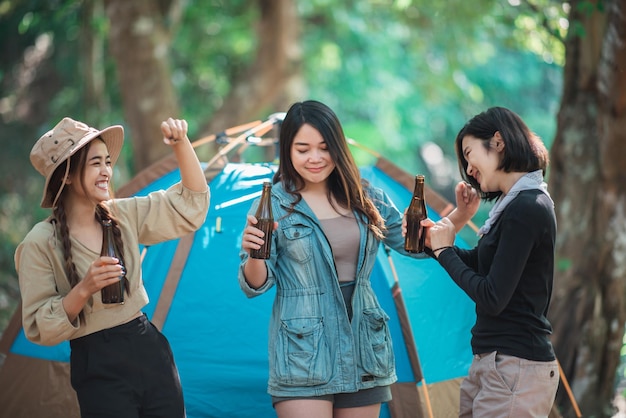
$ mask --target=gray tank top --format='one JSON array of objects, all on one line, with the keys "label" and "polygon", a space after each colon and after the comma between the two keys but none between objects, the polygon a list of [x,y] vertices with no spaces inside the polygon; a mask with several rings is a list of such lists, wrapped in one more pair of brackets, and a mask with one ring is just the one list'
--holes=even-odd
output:
[{"label": "gray tank top", "polygon": [[350,217],[338,216],[338,217],[320,220],[322,228],[331,246],[334,257],[338,277],[340,282],[348,282],[356,280],[356,273],[360,236],[360,232],[355,217]]}]

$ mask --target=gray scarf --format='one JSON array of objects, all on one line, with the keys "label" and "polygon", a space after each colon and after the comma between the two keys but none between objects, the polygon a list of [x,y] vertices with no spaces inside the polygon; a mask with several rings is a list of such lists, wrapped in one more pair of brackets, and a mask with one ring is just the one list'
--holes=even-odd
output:
[{"label": "gray scarf", "polygon": [[482,227],[478,230],[478,235],[485,235],[490,231],[491,227],[496,221],[509,203],[522,191],[527,190],[539,190],[546,194],[551,199],[547,189],[547,185],[543,180],[542,170],[535,170],[537,171],[530,172],[521,177],[513,186],[509,192],[505,195],[500,196],[490,211],[489,216]]}]

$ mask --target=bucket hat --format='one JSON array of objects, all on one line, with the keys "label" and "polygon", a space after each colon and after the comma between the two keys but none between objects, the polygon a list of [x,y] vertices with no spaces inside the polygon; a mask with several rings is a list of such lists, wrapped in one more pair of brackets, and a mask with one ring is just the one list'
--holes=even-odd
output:
[{"label": "bucket hat", "polygon": [[[119,125],[114,125],[101,130],[93,128],[81,122],[65,117],[51,130],[44,134],[34,145],[30,154],[30,160],[35,169],[45,178],[45,183],[41,207],[50,208],[54,206],[65,184],[64,180],[56,196],[48,194],[48,185],[54,171],[65,161],[95,138],[100,137],[105,142],[113,165],[118,158],[123,144],[124,134],[123,127]],[[65,171],[69,172],[69,163]]]}]

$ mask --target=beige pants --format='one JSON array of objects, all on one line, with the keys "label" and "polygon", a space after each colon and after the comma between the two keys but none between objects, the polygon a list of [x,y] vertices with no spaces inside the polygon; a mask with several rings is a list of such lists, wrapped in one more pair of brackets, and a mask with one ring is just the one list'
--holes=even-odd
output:
[{"label": "beige pants", "polygon": [[537,362],[492,352],[480,355],[475,355],[470,368],[468,377],[462,382],[460,390],[460,418],[531,418],[548,417],[555,399],[559,381],[559,372],[556,360],[549,362]]}]

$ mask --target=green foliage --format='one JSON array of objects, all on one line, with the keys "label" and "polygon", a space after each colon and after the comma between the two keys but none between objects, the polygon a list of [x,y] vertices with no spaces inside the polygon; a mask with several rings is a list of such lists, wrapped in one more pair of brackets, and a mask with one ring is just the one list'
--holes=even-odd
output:
[{"label": "green foliage", "polygon": [[558,272],[564,272],[570,269],[573,264],[572,260],[568,258],[561,258],[556,260],[556,264],[555,269]]},{"label": "green foliage", "polygon": [[184,115],[193,115],[189,120],[191,133],[195,130],[201,122],[209,120],[212,114],[220,107],[223,100],[229,92],[234,82],[254,59],[256,44],[255,22],[258,18],[258,12],[254,2],[243,0],[231,1],[213,1],[191,2],[185,10],[183,19],[173,40],[172,53],[173,82],[180,96]]},{"label": "green foliage", "polygon": [[2,331],[15,310],[19,299],[19,291],[15,273],[13,257],[16,247],[30,229],[35,222],[45,217],[43,210],[32,211],[32,207],[38,207],[39,202],[24,198],[24,196],[41,196],[42,183],[34,181],[27,181],[21,193],[15,192],[0,194],[0,326]]},{"label": "green foliage", "polygon": [[[550,0],[516,1],[476,0],[428,1],[424,0],[362,1],[311,0],[298,2],[304,77],[308,90],[306,97],[322,100],[337,112],[349,137],[392,160],[409,172],[424,172],[449,200],[457,171],[452,143],[458,131],[468,118],[492,105],[507,106],[519,113],[549,145],[555,132],[555,116],[560,98],[565,26],[563,3]],[[0,312],[6,299],[16,301],[17,287],[12,258],[15,247],[32,224],[48,214],[37,209],[43,182],[27,163],[30,147],[43,132],[66,114],[99,127],[124,120],[114,63],[108,53],[109,24],[100,2],[15,0],[0,2],[0,48],[3,58],[0,62],[0,115],[2,127],[0,141],[11,144],[0,157],[0,235]],[[253,60],[258,40],[254,26],[259,18],[258,0],[210,0],[199,2],[185,2],[181,21],[169,25],[174,34],[171,50],[172,77],[184,115],[188,115],[191,138],[199,126],[210,118]],[[97,63],[106,87],[97,104],[88,102],[86,91],[85,57],[81,55],[85,33],[92,35],[103,60]],[[437,145],[444,153],[442,176],[437,183],[423,145]],[[130,147],[125,148],[116,173],[123,180],[133,175],[125,162],[130,161]],[[13,126],[15,104],[28,104],[25,126]],[[371,153],[352,147],[359,164],[371,163]],[[95,4],[95,16],[90,20],[83,15],[87,4]],[[19,84],[36,73],[40,84],[30,86]],[[485,218],[487,207],[477,217]],[[24,57],[38,58],[34,64]],[[38,100],[23,100],[31,95]],[[5,327],[0,316],[0,330]]]},{"label": "green foliage", "polygon": [[[425,172],[425,163],[420,154],[420,146],[433,141],[444,150],[450,166],[456,167],[453,144],[456,133],[468,118],[492,105],[506,106],[519,113],[549,146],[556,128],[555,118],[561,91],[561,67],[555,62],[562,62],[563,46],[537,24],[531,25],[534,16],[521,13],[519,9],[491,1],[470,2],[464,1],[434,2],[408,1],[396,2],[391,9],[385,2],[367,1],[358,3],[356,12],[347,5],[335,5],[331,8],[322,7],[327,2],[308,2],[304,5],[299,4],[304,26],[303,46],[307,57],[305,70],[310,96],[326,102],[337,111],[345,126],[347,134],[381,153],[409,171]],[[449,197],[455,173],[451,173],[443,193]],[[353,126],[358,127],[358,132],[351,131]],[[555,19],[561,15],[551,12]]]},{"label": "green foliage", "polygon": [[620,363],[616,372],[616,376],[615,383],[616,389],[621,389],[621,394],[626,397],[626,333],[623,338],[623,343],[622,347],[620,351]]}]

